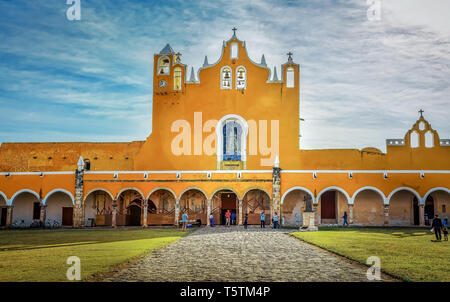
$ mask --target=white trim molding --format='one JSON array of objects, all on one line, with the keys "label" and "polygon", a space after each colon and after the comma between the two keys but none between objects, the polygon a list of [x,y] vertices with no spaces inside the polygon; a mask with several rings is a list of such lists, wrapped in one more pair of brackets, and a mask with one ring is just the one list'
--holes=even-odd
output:
[{"label": "white trim molding", "polygon": [[177,200],[177,196],[173,190],[167,187],[158,187],[153,189],[152,189],[147,196],[147,200],[150,200],[152,194],[158,191],[163,190],[170,192],[173,196],[174,199]]},{"label": "white trim molding", "polygon": [[[242,128],[243,132],[241,136],[241,161],[246,163],[247,157],[247,138],[249,130],[248,124],[246,120],[242,117],[238,115],[232,114],[228,114],[220,119],[217,124],[215,129],[217,138],[217,145],[216,150],[217,158],[217,162],[218,168],[223,160],[223,132],[222,134],[224,123],[230,120],[233,120],[238,122]],[[232,171],[235,173],[240,171]]]},{"label": "white trim molding", "polygon": [[15,198],[19,195],[23,193],[29,193],[35,196],[39,202],[41,202],[39,194],[32,190],[28,189],[23,189],[21,190],[20,190],[13,195],[10,200],[10,206],[13,206],[15,201]]},{"label": "white trim molding", "polygon": [[6,205],[9,206],[10,204],[9,199],[7,197],[4,193],[0,191],[0,196],[2,196],[5,201]]},{"label": "white trim molding", "polygon": [[343,189],[339,187],[334,186],[330,186],[322,190],[318,195],[316,199],[317,204],[319,203],[321,195],[326,192],[331,190],[335,190],[340,192],[344,194],[345,195],[347,199],[347,203],[352,204],[352,199],[347,192]]},{"label": "white trim molding", "polygon": [[285,203],[284,202],[285,197],[291,192],[297,190],[307,192],[312,198],[313,204],[317,204],[316,201],[316,199],[313,193],[308,189],[304,187],[296,186],[287,190],[283,195],[281,199],[281,204]]},{"label": "white trim molding", "polygon": [[72,193],[64,189],[60,188],[56,189],[55,189],[48,193],[44,199],[43,200],[43,205],[47,205],[48,199],[52,194],[60,192],[61,193],[63,193],[69,196],[70,197],[73,204],[74,205],[75,205],[75,201],[74,197]]},{"label": "white trim molding", "polygon": [[442,187],[436,187],[431,189],[424,195],[423,202],[426,202],[427,197],[432,193],[438,191],[443,191],[448,193],[449,194],[450,194],[450,190],[448,188]]},{"label": "white trim molding", "polygon": [[354,204],[355,199],[358,194],[363,191],[368,190],[373,191],[377,193],[382,197],[383,203],[384,204],[388,204],[387,201],[387,199],[384,193],[379,189],[375,187],[369,186],[364,186],[366,187],[362,187],[355,191],[351,199],[351,204]]},{"label": "white trim molding", "polygon": [[91,194],[97,191],[101,191],[106,193],[107,194],[111,197],[111,200],[114,200],[114,197],[112,193],[107,190],[103,188],[95,188],[91,190],[86,194],[84,195],[83,202],[84,203],[87,197]]},{"label": "white trim molding", "polygon": [[413,189],[409,187],[401,187],[397,188],[390,193],[387,198],[387,203],[384,204],[389,205],[391,199],[394,194],[400,191],[404,191],[402,190],[408,191],[414,194],[417,199],[419,203],[419,204],[423,205],[424,204],[424,200],[421,198],[420,194]]},{"label": "white trim molding", "polygon": [[180,200],[184,193],[185,193],[191,190],[196,190],[200,192],[204,195],[207,200],[208,198],[208,194],[202,189],[198,187],[189,187],[185,189],[180,193],[180,194],[178,198]]},{"label": "white trim molding", "polygon": [[139,193],[143,199],[143,200],[145,199],[145,195],[143,194],[141,190],[135,187],[128,187],[126,188],[122,188],[124,189],[120,190],[116,196],[116,200],[118,200],[121,194],[128,190],[135,191]]},{"label": "white trim molding", "polygon": [[235,189],[228,187],[217,188],[214,192],[213,191],[209,198],[210,199],[212,199],[216,193],[221,192],[219,191],[227,190],[231,191],[235,194],[236,194],[237,197],[240,201],[241,199],[241,198],[237,191]]}]

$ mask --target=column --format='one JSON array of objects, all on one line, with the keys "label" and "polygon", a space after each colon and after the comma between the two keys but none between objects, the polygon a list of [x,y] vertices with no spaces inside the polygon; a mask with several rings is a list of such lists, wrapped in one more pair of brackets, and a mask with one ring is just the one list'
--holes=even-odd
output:
[{"label": "column", "polygon": [[349,204],[348,206],[349,210],[349,224],[353,224],[354,206],[353,204]]},{"label": "column", "polygon": [[424,204],[419,204],[419,216],[420,226],[425,226],[424,219]]},{"label": "column", "polygon": [[42,227],[45,226],[46,216],[46,205],[41,204],[40,209],[40,222]]},{"label": "column", "polygon": [[210,226],[210,222],[211,208],[211,199],[208,199],[207,202],[207,218],[206,216],[207,222],[207,226]]},{"label": "column", "polygon": [[179,226],[180,206],[180,202],[178,198],[176,199],[175,212],[175,217],[174,222],[176,227],[178,228]]},{"label": "column", "polygon": [[279,216],[280,212],[280,208],[281,198],[280,194],[281,186],[281,170],[278,166],[278,164],[274,164],[276,165],[273,168],[273,186],[272,191],[273,193],[272,198],[271,219],[270,223],[271,222],[275,212],[279,213],[278,214]]},{"label": "column", "polygon": [[389,204],[386,205],[385,203],[384,208],[384,225],[387,226],[389,225]]},{"label": "column", "polygon": [[116,216],[117,218],[117,200],[113,200],[112,205],[113,210],[112,211],[112,227],[115,228],[117,227]]},{"label": "column", "polygon": [[239,208],[238,225],[242,225],[243,223],[243,212],[242,214],[243,208],[243,200],[241,199],[239,199],[238,208]]},{"label": "column", "polygon": [[[78,228],[84,227],[84,210],[83,206],[84,192],[84,169],[79,160],[79,166],[75,173],[75,197],[74,195],[75,200],[73,208],[74,209],[73,214],[73,227]],[[81,156],[80,158],[81,162],[82,160]]]},{"label": "column", "polygon": [[313,204],[313,210],[315,214],[315,219],[316,223],[314,224],[319,225],[321,224],[321,218],[319,214],[318,213],[318,204]]},{"label": "column", "polygon": [[15,207],[11,206],[7,206],[7,210],[6,225],[4,226],[9,227],[10,227],[12,223],[13,208]]},{"label": "column", "polygon": [[144,199],[143,204],[143,226],[145,229],[148,225],[147,219],[148,209],[148,200],[146,199]]}]

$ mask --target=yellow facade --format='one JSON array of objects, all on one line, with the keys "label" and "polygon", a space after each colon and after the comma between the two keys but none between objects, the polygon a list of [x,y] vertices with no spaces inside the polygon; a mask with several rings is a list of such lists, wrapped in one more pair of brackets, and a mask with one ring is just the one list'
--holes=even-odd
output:
[{"label": "yellow facade", "polygon": [[[350,221],[358,225],[406,225],[426,223],[425,215],[437,214],[445,216],[450,206],[450,141],[441,139],[438,134],[421,115],[403,139],[387,140],[386,154],[375,148],[353,149],[301,150],[299,143],[299,88],[300,66],[289,57],[277,76],[262,62],[257,64],[248,57],[245,43],[234,36],[223,44],[221,58],[214,64],[205,63],[196,75],[188,80],[188,70],[181,62],[181,57],[168,45],[154,57],[152,134],[144,141],[125,143],[3,143],[0,148],[0,204],[5,210],[3,225],[13,224],[17,220],[32,220],[26,210],[15,210],[16,203],[39,202],[41,206],[40,220],[45,222],[45,210],[51,195],[61,192],[69,196],[74,205],[72,225],[81,226],[88,224],[88,216],[99,224],[114,225],[132,224],[134,214],[139,212],[141,225],[177,223],[181,212],[186,210],[192,218],[200,219],[202,224],[209,223],[209,214],[213,214],[215,223],[221,223],[222,211],[228,208],[238,213],[238,223],[242,222],[244,213],[249,214],[249,221],[256,221],[260,211],[266,211],[270,218],[276,211],[286,224],[302,224],[301,217],[305,209],[303,198],[306,193],[312,196],[317,223],[340,223],[344,212],[349,213]],[[334,210],[332,201],[322,202],[323,193],[335,190]],[[89,163],[89,167],[77,168],[80,157]],[[326,217],[335,217],[322,219],[322,211]]]}]

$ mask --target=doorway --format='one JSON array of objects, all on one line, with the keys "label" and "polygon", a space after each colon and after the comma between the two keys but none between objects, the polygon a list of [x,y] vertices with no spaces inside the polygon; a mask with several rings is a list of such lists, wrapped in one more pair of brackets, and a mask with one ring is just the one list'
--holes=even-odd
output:
[{"label": "doorway", "polygon": [[237,215],[236,207],[237,199],[236,194],[234,193],[222,193],[221,196],[221,201],[222,205],[221,210],[221,219],[220,223],[225,226],[226,221],[225,214],[229,209],[231,213],[235,213]]},{"label": "doorway", "polygon": [[1,227],[6,226],[7,213],[7,209],[6,207],[2,207],[1,209],[0,224]]},{"label": "doorway", "polygon": [[129,213],[129,221],[127,224],[127,225],[132,226],[140,226],[141,224],[141,209],[139,206],[135,205],[131,205],[128,209]]},{"label": "doorway", "polygon": [[72,226],[73,224],[73,207],[63,207],[62,210],[62,226]]},{"label": "doorway", "polygon": [[425,225],[430,225],[434,217],[434,201],[432,196],[430,195],[429,195],[426,200],[424,208],[424,212],[425,218],[424,217]]},{"label": "doorway", "polygon": [[[328,191],[324,193],[323,193],[321,197],[321,217],[322,221],[325,220],[336,220],[336,191]],[[327,222],[324,223],[330,223],[331,221]]]}]

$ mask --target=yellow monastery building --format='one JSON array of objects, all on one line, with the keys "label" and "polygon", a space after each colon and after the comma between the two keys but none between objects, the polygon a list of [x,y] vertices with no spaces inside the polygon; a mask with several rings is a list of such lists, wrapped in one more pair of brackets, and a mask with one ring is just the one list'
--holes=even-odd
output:
[{"label": "yellow monastery building", "polygon": [[299,84],[300,66],[294,63],[291,52],[279,75],[267,67],[264,56],[258,64],[248,57],[245,42],[239,40],[234,33],[231,39],[223,42],[222,53],[217,63],[209,64],[206,57],[203,67],[195,74],[193,68],[189,77],[187,66],[181,63],[181,56],[168,45],[154,56],[152,133],[146,140],[126,143],[3,143],[0,148],[0,222],[2,226],[29,225],[35,221],[52,222],[68,226],[177,225],[183,211],[187,211],[190,219],[200,219],[203,224],[209,224],[207,217],[212,213],[216,224],[222,224],[225,210],[236,212],[238,224],[242,224],[244,213],[248,214],[249,225],[259,223],[260,212],[265,211],[268,222],[275,212],[281,215],[283,225],[308,225],[302,215],[309,206],[305,200],[311,200],[316,224],[340,224],[346,211],[352,225],[397,226],[424,225],[435,214],[446,216],[450,207],[450,140],[441,139],[420,111],[420,117],[405,134],[403,138],[387,140],[386,154],[375,148],[319,150],[301,150],[299,140]]}]

